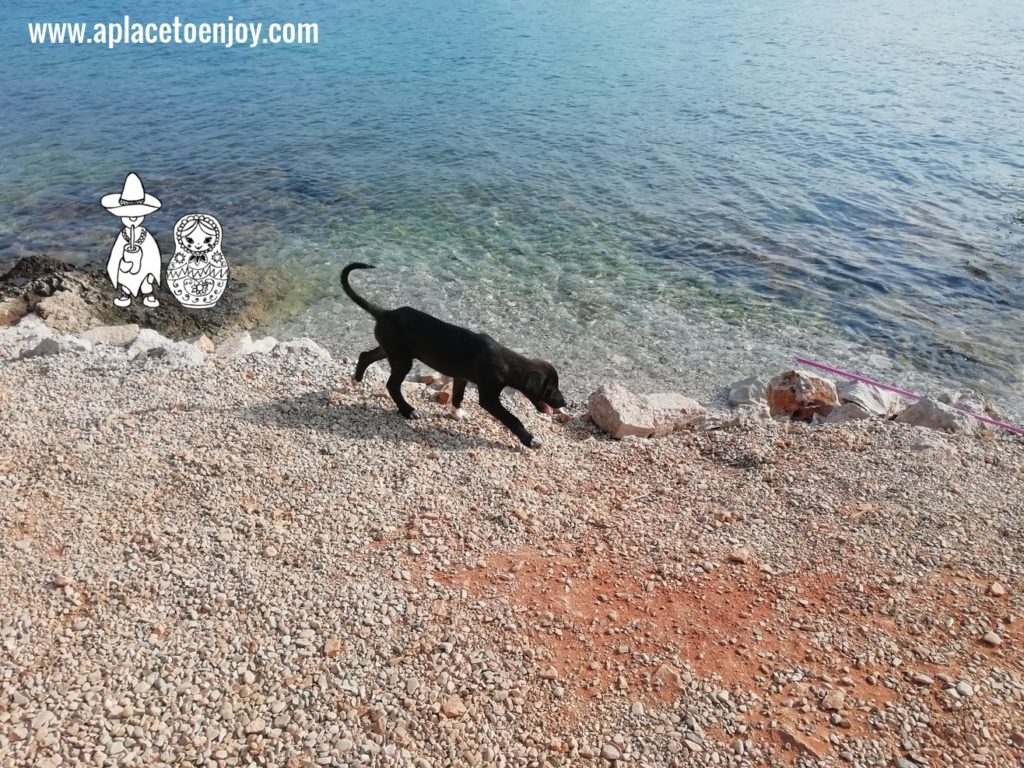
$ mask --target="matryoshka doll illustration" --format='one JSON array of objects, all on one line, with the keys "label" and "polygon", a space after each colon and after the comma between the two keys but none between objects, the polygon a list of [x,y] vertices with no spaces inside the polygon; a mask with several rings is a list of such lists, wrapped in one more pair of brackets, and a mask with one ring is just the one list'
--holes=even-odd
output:
[{"label": "matryoshka doll illustration", "polygon": [[220,224],[216,218],[208,214],[189,214],[179,220],[174,228],[175,252],[166,269],[167,287],[183,307],[190,308],[208,308],[214,306],[224,293],[228,280],[228,267],[222,251],[222,232]]}]

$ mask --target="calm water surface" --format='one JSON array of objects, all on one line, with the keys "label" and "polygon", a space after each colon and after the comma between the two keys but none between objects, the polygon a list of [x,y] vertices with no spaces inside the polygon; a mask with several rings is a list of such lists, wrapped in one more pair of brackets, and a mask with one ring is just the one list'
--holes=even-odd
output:
[{"label": "calm water surface", "polygon": [[103,21],[120,18],[120,8],[96,2],[49,4],[42,18],[36,3],[14,0],[0,9],[0,263],[41,250],[78,262],[104,259],[117,223],[96,202],[135,169],[165,206],[147,221],[167,252],[174,221],[186,212],[209,211],[221,218],[230,262],[278,265],[303,280],[305,308],[272,331],[314,334],[339,353],[354,354],[371,340],[368,319],[338,294],[338,266],[357,258],[382,267],[356,278],[365,292],[385,304],[413,303],[561,363],[577,396],[606,375],[651,386],[686,386],[785,363],[792,354],[807,354],[922,388],[954,383],[978,387],[1020,413],[1024,395],[1024,4],[1004,0],[806,1],[653,0],[633,3],[445,2],[246,3],[246,7],[183,0],[168,12],[135,11],[135,19],[317,21],[319,46],[262,49],[31,47],[24,24],[29,20]]}]

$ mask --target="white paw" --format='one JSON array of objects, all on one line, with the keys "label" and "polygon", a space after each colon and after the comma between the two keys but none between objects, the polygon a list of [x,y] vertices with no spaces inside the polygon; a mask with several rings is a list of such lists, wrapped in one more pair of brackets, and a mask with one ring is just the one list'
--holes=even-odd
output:
[{"label": "white paw", "polygon": [[538,449],[542,447],[542,441],[534,436],[530,441],[529,447],[533,449]]},{"label": "white paw", "polygon": [[451,416],[456,420],[461,421],[466,421],[470,418],[468,413],[464,409],[460,407],[461,408],[453,408],[451,412]]},{"label": "white paw", "polygon": [[421,414],[416,410],[414,409],[409,412],[409,414],[405,417],[410,420],[416,420],[421,418]]}]

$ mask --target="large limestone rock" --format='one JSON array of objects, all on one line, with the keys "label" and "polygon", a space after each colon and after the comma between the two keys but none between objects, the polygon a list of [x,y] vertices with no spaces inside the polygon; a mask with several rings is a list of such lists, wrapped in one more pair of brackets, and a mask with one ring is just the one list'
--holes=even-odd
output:
[{"label": "large limestone rock", "polygon": [[755,376],[732,383],[729,388],[728,401],[729,405],[734,407],[750,405],[757,406],[767,404],[767,386],[762,378]]},{"label": "large limestone rock", "polygon": [[78,293],[71,291],[60,291],[38,301],[35,306],[35,310],[50,328],[61,333],[80,333],[98,322],[93,316],[90,306]]},{"label": "large limestone rock", "polygon": [[897,422],[957,434],[975,434],[979,428],[979,422],[971,416],[948,405],[928,397],[923,397],[915,403],[906,408],[896,419]]},{"label": "large limestone rock", "polygon": [[840,404],[835,385],[830,381],[806,372],[791,370],[772,379],[767,388],[767,400],[772,416],[788,416],[795,419],[809,421],[816,415],[824,417]]},{"label": "large limestone rock", "polygon": [[36,347],[45,339],[54,336],[53,331],[43,323],[37,315],[26,315],[17,325],[6,327],[0,327],[0,358],[11,359],[17,359],[25,352]]},{"label": "large limestone rock", "polygon": [[849,380],[840,383],[837,387],[837,391],[841,404],[853,404],[857,406],[869,415],[887,419],[893,417],[903,410],[905,402],[902,398],[895,394],[877,387],[853,380]]},{"label": "large limestone rock", "polygon": [[619,383],[609,383],[602,386],[590,396],[589,416],[601,429],[617,440],[628,436],[645,437],[660,437],[679,430],[695,428],[703,422],[706,411],[696,400],[677,393],[661,393],[649,395],[637,395]]},{"label": "large limestone rock", "polygon": [[649,437],[653,435],[655,428],[653,412],[647,407],[646,397],[634,394],[618,382],[603,385],[591,395],[589,403],[589,414],[592,420],[604,431],[617,440],[628,436]]},{"label": "large limestone rock", "polygon": [[70,335],[50,335],[44,337],[35,345],[22,350],[19,356],[22,359],[62,354],[72,354],[90,351],[93,347],[92,343]]}]

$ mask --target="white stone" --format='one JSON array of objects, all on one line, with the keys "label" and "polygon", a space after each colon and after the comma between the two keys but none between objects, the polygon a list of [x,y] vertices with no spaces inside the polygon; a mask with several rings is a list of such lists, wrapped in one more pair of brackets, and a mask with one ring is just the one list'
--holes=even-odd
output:
[{"label": "white stone", "polygon": [[35,309],[52,330],[62,333],[77,333],[84,330],[97,321],[92,314],[91,308],[79,294],[64,290],[42,299],[37,303]]},{"label": "white stone", "polygon": [[168,363],[173,366],[199,365],[205,362],[206,356],[201,350],[191,343],[174,341],[150,329],[143,328],[139,332],[137,337],[127,350],[129,359],[139,362],[151,359],[160,360]]},{"label": "white stone", "polygon": [[293,355],[307,355],[322,360],[331,360],[331,353],[325,348],[313,340],[306,338],[299,338],[291,340],[279,342],[273,351],[275,356]]},{"label": "white stone", "polygon": [[125,324],[121,325],[104,325],[91,328],[79,334],[81,338],[92,343],[120,347],[126,347],[132,344],[139,336],[140,328],[137,324]]},{"label": "white stone", "polygon": [[614,438],[621,439],[628,436],[645,437],[657,437],[666,435],[678,430],[695,428],[702,423],[707,411],[696,401],[679,393],[658,393],[644,396],[633,393],[621,384],[608,382],[591,395],[589,406],[589,416],[598,426]]},{"label": "white stone", "polygon": [[767,408],[767,383],[760,377],[754,376],[732,383],[729,388],[728,400],[729,406],[756,405],[763,405]]},{"label": "white stone", "polygon": [[221,343],[217,348],[216,355],[224,357],[234,357],[255,354],[261,354],[270,352],[277,346],[277,339],[269,336],[259,340],[253,340],[249,332],[245,331]]},{"label": "white stone", "polygon": [[53,331],[49,328],[35,315],[26,315],[17,325],[0,327],[0,356],[12,359],[19,358],[24,351],[34,348],[43,340],[54,336]]},{"label": "white stone", "polygon": [[925,428],[959,434],[975,434],[978,430],[978,421],[967,414],[957,410],[950,406],[928,397],[923,397],[915,403],[906,408],[896,419],[897,422]]},{"label": "white stone", "polygon": [[603,385],[591,395],[589,405],[589,415],[598,426],[614,438],[621,439],[628,436],[649,437],[653,435],[655,430],[654,415],[647,406],[646,400],[642,396],[634,394],[621,384],[610,383]]},{"label": "white stone", "polygon": [[840,382],[837,386],[837,391],[840,403],[857,405],[869,415],[882,418],[890,418],[901,412],[905,405],[905,400],[896,394],[862,382],[853,380]]},{"label": "white stone", "polygon": [[866,411],[860,404],[852,403],[844,403],[832,410],[821,422],[825,424],[839,424],[871,418],[872,414]]}]

